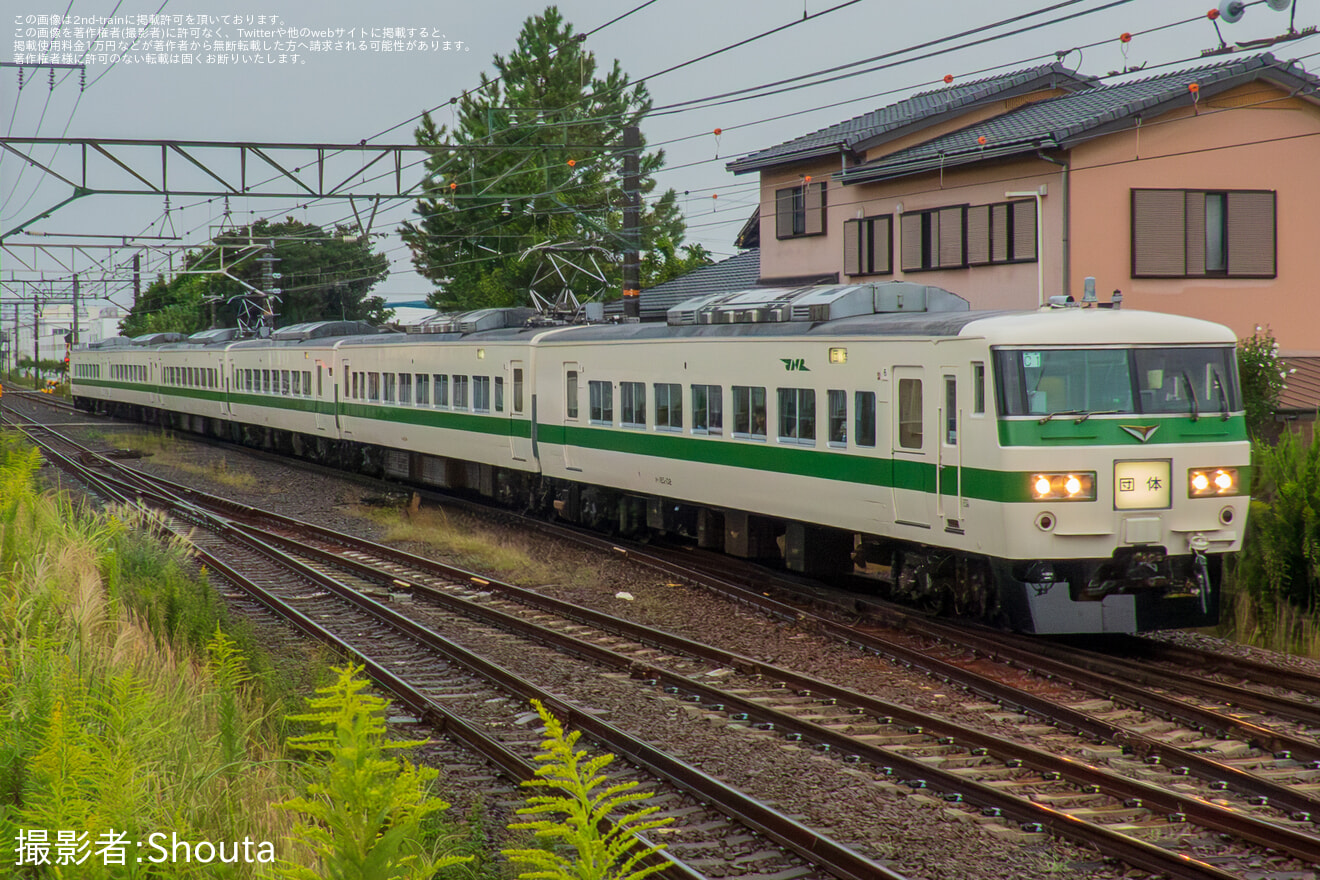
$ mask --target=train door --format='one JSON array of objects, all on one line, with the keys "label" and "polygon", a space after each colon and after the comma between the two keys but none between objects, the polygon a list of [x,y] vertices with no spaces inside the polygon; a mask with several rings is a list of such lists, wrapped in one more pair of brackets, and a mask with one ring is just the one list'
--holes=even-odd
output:
[{"label": "train door", "polygon": [[571,470],[582,470],[573,449],[574,430],[579,424],[579,413],[580,398],[579,389],[580,365],[576,362],[563,362],[563,383],[564,401],[562,413],[563,437],[562,444],[564,467]]},{"label": "train door", "polygon": [[[340,401],[341,397],[338,384],[331,380],[329,384],[331,393],[334,401],[325,401],[331,408],[336,425],[340,427],[344,436],[351,436],[352,432],[339,423]],[[341,374],[346,385],[352,381],[353,374],[350,362],[346,359],[340,362]],[[355,395],[360,394],[365,396],[365,389],[354,388],[354,395],[344,394],[342,399],[349,400],[356,399]]]},{"label": "train door", "polygon": [[332,381],[330,385],[331,395],[326,395],[326,383],[325,366],[323,360],[317,359],[313,375],[314,385],[312,390],[314,394],[315,416],[316,429],[320,432],[329,432],[334,424],[334,420],[337,410],[338,386]]},{"label": "train door", "polygon": [[938,491],[936,497],[936,514],[943,523],[946,531],[961,532],[961,461],[962,440],[960,433],[962,418],[959,399],[958,384],[954,366],[946,366],[942,368],[941,393],[941,404],[937,418],[940,433],[938,449]]},{"label": "train door", "polygon": [[530,425],[527,409],[526,390],[526,371],[524,361],[516,360],[509,364],[509,383],[511,391],[509,403],[509,441],[511,458],[516,461],[526,461],[532,454],[532,443]]},{"label": "train door", "polygon": [[892,429],[893,487],[895,522],[902,525],[930,528],[936,509],[936,478],[940,440],[933,430],[936,408],[927,404],[932,390],[927,388],[923,368],[914,366],[896,366],[893,371]]}]

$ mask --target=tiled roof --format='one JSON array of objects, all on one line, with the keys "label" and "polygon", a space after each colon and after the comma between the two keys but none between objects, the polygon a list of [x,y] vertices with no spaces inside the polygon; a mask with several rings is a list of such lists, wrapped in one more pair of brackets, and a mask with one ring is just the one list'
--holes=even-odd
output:
[{"label": "tiled roof", "polygon": [[730,162],[726,168],[738,174],[793,161],[838,153],[842,149],[854,149],[857,145],[890,132],[926,121],[952,111],[968,108],[982,102],[1050,87],[1076,89],[1089,87],[1095,79],[1076,74],[1056,62],[993,77],[920,93],[898,102]]},{"label": "tiled roof", "polygon": [[[847,171],[841,177],[845,183],[885,179],[1044,148],[1069,147],[1084,139],[1106,131],[1132,128],[1134,118],[1157,116],[1177,106],[1191,106],[1194,96],[1200,101],[1231,88],[1263,77],[1289,88],[1313,94],[1320,81],[1293,64],[1262,54],[1089,90],[1036,102],[900,151]],[[1190,88],[1194,83],[1198,91],[1194,94]]]},{"label": "tiled roof", "polygon": [[1320,407],[1320,357],[1313,356],[1283,357],[1282,362],[1285,369],[1289,371],[1285,378],[1285,387],[1280,396],[1277,408],[1280,412],[1301,412],[1314,414]]},{"label": "tiled roof", "polygon": [[[752,249],[714,264],[697,269],[664,283],[642,290],[640,297],[640,315],[643,320],[663,320],[669,308],[688,299],[711,294],[752,288],[756,286],[760,273],[759,249]],[[621,303],[616,300],[606,305],[606,313],[621,311]]]}]

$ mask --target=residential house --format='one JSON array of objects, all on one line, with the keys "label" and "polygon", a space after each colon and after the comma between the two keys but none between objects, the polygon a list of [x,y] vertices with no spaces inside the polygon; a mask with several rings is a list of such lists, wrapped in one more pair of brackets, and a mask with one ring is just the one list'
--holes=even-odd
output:
[{"label": "residential house", "polygon": [[838,282],[901,279],[942,286],[970,300],[975,308],[1032,308],[1054,295],[1082,296],[1084,278],[1094,276],[1102,301],[1121,289],[1124,307],[1179,313],[1227,323],[1240,337],[1268,324],[1285,352],[1320,352],[1320,322],[1303,321],[1314,278],[1320,277],[1320,248],[1313,245],[1320,213],[1320,80],[1293,64],[1261,54],[1105,84],[1051,65],[930,92],[731,162],[730,171],[761,174],[761,284],[777,284],[824,277]]}]

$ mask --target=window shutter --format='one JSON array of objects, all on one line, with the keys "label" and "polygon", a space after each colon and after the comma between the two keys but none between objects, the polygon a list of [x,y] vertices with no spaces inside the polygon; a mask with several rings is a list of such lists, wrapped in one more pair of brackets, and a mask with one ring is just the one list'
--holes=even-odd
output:
[{"label": "window shutter", "polygon": [[1133,277],[1181,277],[1186,273],[1185,197],[1181,190],[1132,190]]},{"label": "window shutter", "polygon": [[1013,247],[1012,260],[1037,260],[1037,204],[1034,200],[1015,202],[1010,205],[1013,216]]},{"label": "window shutter", "polygon": [[923,251],[923,213],[909,213],[901,215],[901,264],[903,271],[923,269],[922,255]]},{"label": "window shutter", "polygon": [[859,275],[864,273],[861,264],[861,235],[866,226],[862,220],[849,220],[844,223],[844,275]]},{"label": "window shutter", "polygon": [[794,198],[794,188],[776,190],[776,238],[785,238],[792,237],[793,233]]},{"label": "window shutter", "polygon": [[945,268],[962,267],[966,265],[964,232],[964,207],[957,207],[939,209],[938,252],[938,266]]},{"label": "window shutter", "polygon": [[967,261],[969,265],[978,265],[990,263],[990,205],[981,205],[967,208]]},{"label": "window shutter", "polygon": [[1185,195],[1185,233],[1186,275],[1191,276],[1204,276],[1206,271],[1206,195],[1204,191],[1187,191]]},{"label": "window shutter", "polygon": [[1006,262],[1010,259],[1010,233],[1012,228],[1010,222],[1011,206],[1006,203],[991,205],[991,237],[990,260],[997,263]]},{"label": "window shutter", "polygon": [[809,235],[822,234],[825,230],[825,183],[814,183],[804,186],[805,224],[804,234]]},{"label": "window shutter", "polygon": [[892,215],[875,219],[872,228],[872,272],[879,274],[891,274],[893,270],[892,253],[893,223]]},{"label": "window shutter", "polygon": [[1228,221],[1228,273],[1230,277],[1237,276],[1276,277],[1276,194],[1272,192],[1229,192],[1227,201]]}]

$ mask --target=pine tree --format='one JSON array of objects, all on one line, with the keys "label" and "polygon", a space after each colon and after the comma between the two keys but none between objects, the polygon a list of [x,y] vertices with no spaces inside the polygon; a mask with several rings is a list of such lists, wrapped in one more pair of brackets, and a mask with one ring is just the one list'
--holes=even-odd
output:
[{"label": "pine tree", "polygon": [[[418,271],[437,286],[427,302],[441,310],[529,304],[528,289],[554,299],[565,286],[543,252],[525,253],[541,243],[590,243],[595,250],[570,255],[574,261],[595,262],[608,278],[606,285],[569,272],[566,280],[580,298],[604,292],[610,297],[620,288],[623,195],[621,179],[623,129],[639,123],[653,105],[645,86],[631,83],[617,61],[600,77],[596,58],[553,5],[543,14],[526,19],[512,54],[494,57],[497,80],[483,74],[480,87],[459,97],[452,131],[425,114],[415,135],[418,145],[440,147],[426,163],[425,195],[417,202],[417,221],[403,224],[402,236],[411,248]],[[684,230],[673,189],[648,200],[656,185],[651,175],[664,164],[663,151],[642,152],[640,164],[643,210],[642,250],[661,240],[680,247]],[[473,149],[443,149],[448,143]]]}]

